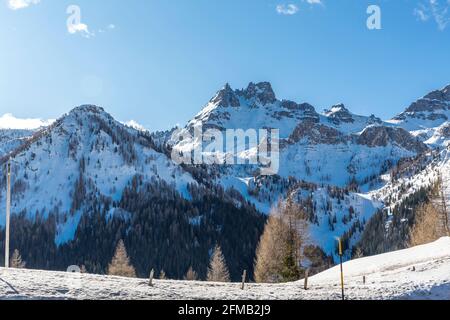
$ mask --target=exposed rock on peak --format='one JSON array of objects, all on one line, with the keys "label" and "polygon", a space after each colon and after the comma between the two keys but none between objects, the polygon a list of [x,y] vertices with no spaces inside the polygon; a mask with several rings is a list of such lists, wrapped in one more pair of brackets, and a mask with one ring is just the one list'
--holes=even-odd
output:
[{"label": "exposed rock on peak", "polygon": [[407,150],[413,151],[417,153],[421,153],[428,150],[427,146],[416,138],[412,136],[409,132],[401,128],[388,127],[384,126],[372,126],[367,128],[366,128],[358,138],[357,143],[361,145],[365,145],[371,147],[386,147],[389,143],[394,144],[403,148]]},{"label": "exposed rock on peak", "polygon": [[288,110],[287,112],[298,112],[302,115],[299,120],[318,122],[320,121],[320,117],[313,106],[307,103],[303,103],[299,104],[295,102],[288,100],[283,100],[281,103],[281,107]]},{"label": "exposed rock on peak", "polygon": [[325,114],[333,123],[338,124],[343,123],[341,122],[348,123],[353,123],[354,121],[352,113],[343,105],[345,104],[339,104],[334,106],[329,110],[325,110]]},{"label": "exposed rock on peak", "polygon": [[436,90],[428,94],[423,98],[425,99],[435,100],[446,101],[450,101],[450,85],[447,86],[441,90]]},{"label": "exposed rock on peak", "polygon": [[[442,111],[446,111],[450,110],[450,84],[444,88],[440,90],[436,90],[426,95],[422,98],[413,103],[401,114],[394,119],[399,120],[404,120],[408,116],[423,118],[422,115],[417,116],[417,113],[425,113],[423,112],[433,113],[427,115],[427,120],[435,120],[432,118],[438,118],[447,119],[447,117],[442,114]],[[436,112],[441,114],[436,117]]]},{"label": "exposed rock on peak", "polygon": [[446,124],[439,129],[439,132],[444,138],[449,139],[450,139],[450,123],[448,123]]},{"label": "exposed rock on peak", "polygon": [[381,124],[383,122],[380,118],[376,117],[373,113],[369,118],[368,120],[368,124],[370,125],[375,124]]},{"label": "exposed rock on peak", "polygon": [[94,105],[82,105],[77,107],[76,107],[70,111],[70,114],[79,113],[93,113],[95,114],[106,113],[104,109],[101,107]]},{"label": "exposed rock on peak", "polygon": [[304,121],[299,124],[295,129],[287,141],[291,144],[297,143],[302,141],[313,145],[322,144],[334,145],[346,142],[347,138],[343,134],[337,130],[328,126],[310,121]]},{"label": "exposed rock on peak", "polygon": [[237,107],[240,105],[239,100],[236,95],[235,93],[228,83],[219,91],[218,91],[216,95],[210,102],[214,104],[219,105],[223,107]]},{"label": "exposed rock on peak", "polygon": [[250,99],[254,98],[258,99],[261,103],[263,105],[274,103],[276,100],[276,96],[274,92],[270,83],[268,82],[260,82],[256,84],[252,82],[251,81],[246,89],[240,92],[246,99]]}]

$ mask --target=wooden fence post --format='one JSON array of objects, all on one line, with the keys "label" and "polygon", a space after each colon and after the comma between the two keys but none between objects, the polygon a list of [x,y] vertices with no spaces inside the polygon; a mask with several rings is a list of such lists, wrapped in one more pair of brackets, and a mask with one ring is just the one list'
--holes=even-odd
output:
[{"label": "wooden fence post", "polygon": [[309,269],[306,269],[305,273],[304,286],[304,290],[308,290],[308,283]]},{"label": "wooden fence post", "polygon": [[149,280],[149,286],[153,286],[154,270],[153,268],[150,273]]},{"label": "wooden fence post", "polygon": [[363,283],[365,286],[366,282],[366,276],[363,276]]},{"label": "wooden fence post", "polygon": [[247,271],[245,270],[243,271],[242,280],[242,285],[241,289],[244,290],[245,288],[245,284],[247,275]]}]

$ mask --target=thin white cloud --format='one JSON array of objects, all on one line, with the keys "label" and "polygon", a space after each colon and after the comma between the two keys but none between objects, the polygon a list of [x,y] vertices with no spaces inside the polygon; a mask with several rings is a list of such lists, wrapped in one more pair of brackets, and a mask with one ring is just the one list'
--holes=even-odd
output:
[{"label": "thin white cloud", "polygon": [[38,129],[38,128],[47,126],[53,123],[55,120],[30,119],[22,119],[14,117],[12,114],[8,113],[0,117],[0,129]]},{"label": "thin white cloud", "polygon": [[98,29],[98,33],[101,34],[105,33],[109,31],[112,31],[116,29],[116,26],[114,24],[110,24],[108,25],[104,28],[102,28]]},{"label": "thin white cloud", "polygon": [[83,23],[79,23],[77,24],[68,24],[67,29],[70,34],[75,34],[79,33],[83,36],[87,38],[91,38],[91,37],[95,36],[95,33],[89,31],[89,26]]},{"label": "thin white cloud", "polygon": [[323,5],[322,1],[320,0],[303,0],[306,1],[308,4],[313,5]]},{"label": "thin white cloud", "polygon": [[442,31],[446,29],[450,22],[450,0],[426,0],[419,3],[417,8],[414,10],[414,14],[419,20],[424,22],[429,20],[431,18],[434,20],[440,30]]},{"label": "thin white cloud", "polygon": [[8,3],[8,7],[12,10],[18,10],[26,8],[30,6],[30,5],[34,5],[40,3],[40,0],[8,0],[7,5]]},{"label": "thin white cloud", "polygon": [[428,21],[429,17],[429,16],[424,9],[415,8],[414,10],[414,14],[420,21],[424,21],[422,22]]},{"label": "thin white cloud", "polygon": [[129,127],[133,128],[139,131],[149,131],[146,128],[134,120],[132,120],[122,123]]},{"label": "thin white cloud", "polygon": [[298,6],[297,6],[294,4],[286,4],[288,5],[282,4],[280,4],[276,6],[276,10],[278,14],[287,15],[292,15],[296,14],[299,10]]}]

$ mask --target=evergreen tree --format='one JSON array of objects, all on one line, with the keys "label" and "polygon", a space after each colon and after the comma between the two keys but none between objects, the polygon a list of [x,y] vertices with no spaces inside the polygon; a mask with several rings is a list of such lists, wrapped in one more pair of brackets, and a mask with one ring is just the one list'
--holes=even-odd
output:
[{"label": "evergreen tree", "polygon": [[267,223],[256,252],[255,269],[254,277],[257,282],[275,283],[277,282],[298,280],[301,274],[300,263],[302,247],[305,245],[308,234],[306,219],[306,215],[302,209],[289,197],[285,203],[280,202],[271,214]]},{"label": "evergreen tree", "polygon": [[16,249],[15,249],[11,258],[10,259],[10,265],[12,268],[21,269],[25,268],[26,264],[23,260],[22,262],[22,258],[18,250]]},{"label": "evergreen tree", "polygon": [[194,271],[192,267],[190,267],[186,274],[185,278],[184,279],[188,281],[197,281],[198,279],[198,275],[196,271]]},{"label": "evergreen tree", "polygon": [[256,252],[254,277],[256,282],[263,283],[276,283],[281,281],[281,266],[279,262],[282,261],[285,254],[285,244],[286,240],[285,237],[288,229],[286,224],[276,215],[271,215],[267,223]]},{"label": "evergreen tree", "polygon": [[285,253],[282,263],[282,268],[281,275],[284,282],[294,281],[299,280],[300,276],[300,269],[298,265],[297,256],[297,250],[298,252],[296,237],[292,228],[291,223],[289,223],[289,227],[287,240],[285,246],[286,246]]},{"label": "evergreen tree", "polygon": [[440,214],[433,204],[427,203],[420,207],[417,213],[416,221],[411,231],[410,238],[410,242],[411,246],[416,246],[432,242],[436,240],[445,235],[440,225]]},{"label": "evergreen tree", "polygon": [[362,247],[357,247],[353,255],[353,259],[359,259],[365,256],[364,255],[364,254],[361,248]]},{"label": "evergreen tree", "polygon": [[136,277],[136,273],[134,267],[130,263],[123,240],[120,240],[118,244],[116,249],[115,254],[108,268],[108,274],[111,275],[127,277]]},{"label": "evergreen tree", "polygon": [[207,276],[207,280],[213,282],[230,282],[230,277],[228,269],[221,248],[217,245],[211,258],[210,263],[208,270]]},{"label": "evergreen tree", "polygon": [[167,280],[166,274],[164,270],[161,270],[159,275],[159,279],[162,280]]}]

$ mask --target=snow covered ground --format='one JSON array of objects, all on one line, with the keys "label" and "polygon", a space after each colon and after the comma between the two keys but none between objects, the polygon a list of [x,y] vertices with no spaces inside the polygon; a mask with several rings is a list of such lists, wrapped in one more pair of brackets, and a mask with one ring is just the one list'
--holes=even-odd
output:
[{"label": "snow covered ground", "polygon": [[[179,281],[154,281],[154,287],[149,287],[147,279],[134,279],[84,274],[26,270],[0,269],[0,299],[153,299],[163,300],[190,299],[270,299],[298,300],[305,299],[340,299],[339,267],[335,267],[309,279],[309,290],[303,290],[303,280],[294,283],[270,285],[266,284],[247,284],[245,290],[240,290],[240,283],[228,284]],[[347,262],[344,266],[347,299],[431,299],[450,300],[450,238],[446,237],[430,244],[404,250]],[[363,276],[366,276],[366,284],[363,284]]]}]

